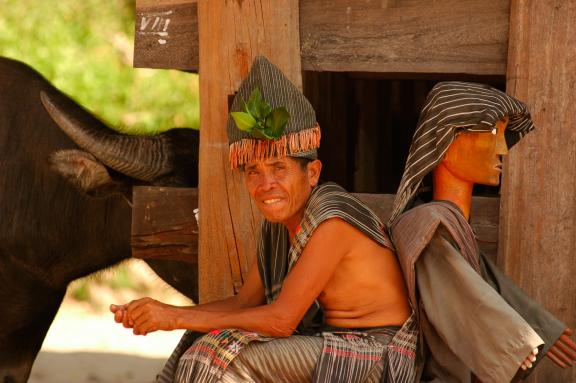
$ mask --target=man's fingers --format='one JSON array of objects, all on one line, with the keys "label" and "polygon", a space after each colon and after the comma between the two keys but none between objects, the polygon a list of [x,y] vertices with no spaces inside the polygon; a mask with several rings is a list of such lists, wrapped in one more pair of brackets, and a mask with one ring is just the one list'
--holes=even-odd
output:
[{"label": "man's fingers", "polygon": [[567,335],[562,335],[560,338],[561,341],[573,349],[576,350],[576,343]]},{"label": "man's fingers", "polygon": [[131,328],[134,326],[134,322],[130,316],[128,312],[124,312],[122,323],[125,328]]},{"label": "man's fingers", "polygon": [[576,360],[576,344],[573,343],[570,338],[566,337],[565,335],[561,336],[560,341],[555,342],[555,346],[556,346],[570,358],[573,360]]},{"label": "man's fingers", "polygon": [[122,323],[123,321],[124,313],[126,312],[119,310],[121,311],[116,311],[114,314],[114,319],[116,323]]},{"label": "man's fingers", "polygon": [[567,328],[564,330],[564,334],[569,337],[573,335],[573,330],[571,328]]},{"label": "man's fingers", "polygon": [[569,359],[554,346],[552,346],[549,350],[547,354],[548,357],[555,363],[559,366],[563,368],[567,368],[571,364]]},{"label": "man's fingers", "polygon": [[551,347],[551,349],[549,351],[546,355],[550,360],[552,360],[555,364],[564,369],[568,367],[568,366],[556,357],[552,349],[554,347]]},{"label": "man's fingers", "polygon": [[150,319],[147,319],[141,323],[140,322],[139,331],[145,334],[153,332],[158,330],[157,326],[154,321]]},{"label": "man's fingers", "polygon": [[127,305],[127,309],[130,313],[131,312],[138,309],[140,307],[150,302],[153,302],[154,300],[148,297],[145,297],[131,302]]}]

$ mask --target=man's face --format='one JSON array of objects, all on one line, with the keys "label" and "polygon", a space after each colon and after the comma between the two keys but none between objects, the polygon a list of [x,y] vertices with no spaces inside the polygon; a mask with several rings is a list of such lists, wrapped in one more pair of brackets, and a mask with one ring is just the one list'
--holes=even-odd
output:
[{"label": "man's face", "polygon": [[304,208],[313,187],[317,185],[321,167],[320,160],[310,161],[303,170],[300,163],[289,157],[281,159],[277,158],[252,162],[246,165],[244,172],[245,180],[249,193],[264,216],[268,221],[283,223],[287,225],[293,224],[298,225],[302,217]]},{"label": "man's face", "polygon": [[500,176],[502,168],[501,156],[507,154],[508,150],[504,134],[508,119],[499,121],[496,125],[495,135],[489,132],[465,132],[458,135],[450,146],[444,158],[443,163],[450,172],[459,179],[469,182],[495,186],[500,183]]}]

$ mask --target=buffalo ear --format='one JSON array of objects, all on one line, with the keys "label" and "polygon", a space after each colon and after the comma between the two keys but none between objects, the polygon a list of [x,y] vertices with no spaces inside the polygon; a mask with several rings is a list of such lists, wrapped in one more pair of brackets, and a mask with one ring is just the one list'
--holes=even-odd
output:
[{"label": "buffalo ear", "polygon": [[129,190],[128,186],[114,180],[110,175],[107,168],[90,153],[80,150],[61,150],[50,154],[49,161],[51,169],[61,175],[82,192],[93,197],[106,197],[113,194],[126,194]]}]

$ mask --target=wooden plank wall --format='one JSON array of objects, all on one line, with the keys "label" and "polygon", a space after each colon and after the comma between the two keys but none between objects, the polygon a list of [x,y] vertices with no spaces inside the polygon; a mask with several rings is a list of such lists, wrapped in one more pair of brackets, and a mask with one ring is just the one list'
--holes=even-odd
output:
[{"label": "wooden plank wall", "polygon": [[[131,243],[134,258],[164,260],[186,262],[181,266],[190,270],[196,270],[198,261],[198,227],[197,222],[198,188],[176,188],[145,186],[134,187],[133,198],[132,230]],[[473,197],[471,216],[471,224],[475,231],[482,251],[494,259],[496,255],[498,239],[499,199],[486,197]],[[354,195],[368,205],[380,218],[382,222],[386,222],[392,210],[395,194],[379,194],[355,193]]]},{"label": "wooden plank wall", "polygon": [[390,0],[378,1],[330,0],[301,1],[301,31],[302,61],[304,70],[330,71],[399,72],[505,74],[509,5],[509,0],[448,0],[432,2],[428,0]]},{"label": "wooden plank wall", "polygon": [[228,143],[226,129],[229,101],[247,74],[254,57],[259,54],[264,54],[274,63],[296,84],[301,87],[301,68],[299,50],[299,16],[297,0],[244,0],[226,1],[200,0],[198,4],[200,47],[200,102],[202,106],[200,112],[201,137],[200,158],[200,244],[199,249],[200,287],[200,301],[205,302],[229,296],[240,288],[250,262],[256,251],[255,241],[259,231],[259,214],[251,202],[239,170],[231,171],[228,159]]},{"label": "wooden plank wall", "polygon": [[[427,0],[366,0],[362,1],[346,0],[300,0],[300,12],[301,57],[303,69],[313,71],[337,71],[395,73],[463,73],[504,75],[506,68],[507,39],[509,16],[509,0],[447,0],[431,2]],[[144,67],[198,70],[198,47],[197,16],[194,12],[194,0],[137,0],[135,66]],[[169,43],[159,44],[155,32],[161,32],[164,24],[151,22],[143,29],[142,17],[154,16],[159,10],[172,12]]]},{"label": "wooden plank wall", "polygon": [[[512,0],[507,92],[529,104],[537,128],[512,149],[506,162],[502,188],[500,229],[501,247],[498,259],[505,272],[532,296],[573,328],[576,327],[576,263],[573,258],[576,252],[576,118],[574,111],[576,100],[576,1],[552,0],[546,2]],[[546,360],[529,381],[534,382],[576,382],[576,369],[562,370]]]}]

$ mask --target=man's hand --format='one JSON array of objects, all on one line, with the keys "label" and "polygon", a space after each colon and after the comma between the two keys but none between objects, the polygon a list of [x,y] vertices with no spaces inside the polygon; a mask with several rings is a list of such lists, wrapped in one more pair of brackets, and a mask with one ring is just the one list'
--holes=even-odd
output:
[{"label": "man's hand", "polygon": [[569,338],[573,333],[572,329],[567,328],[555,344],[551,346],[547,354],[547,355],[554,363],[560,367],[565,368],[571,367],[576,361],[576,344]]},{"label": "man's hand", "polygon": [[129,320],[127,313],[127,309],[128,305],[119,305],[111,304],[110,307],[110,311],[114,314],[114,318],[115,322],[120,323],[122,323],[124,327],[128,328],[132,328],[133,326],[133,322]]},{"label": "man's hand", "polygon": [[162,303],[151,298],[144,298],[136,300],[124,305],[111,305],[110,310],[114,315],[114,320],[118,323],[122,323],[125,328],[133,328],[134,335],[145,335],[153,331],[162,330],[168,331],[176,329],[177,315],[177,307]]}]

